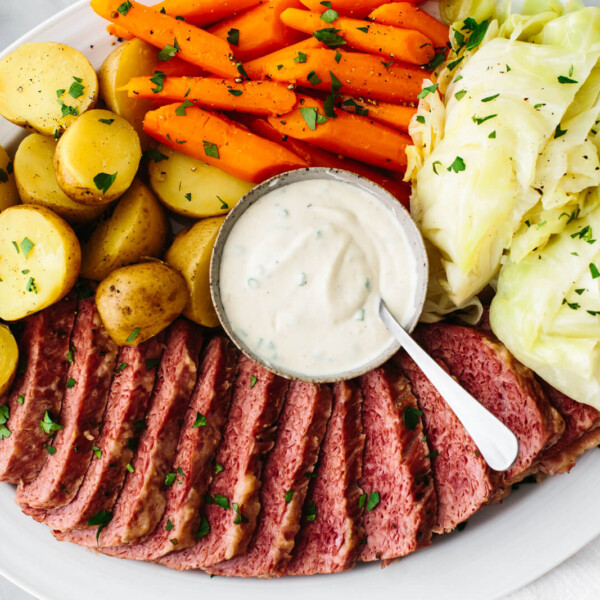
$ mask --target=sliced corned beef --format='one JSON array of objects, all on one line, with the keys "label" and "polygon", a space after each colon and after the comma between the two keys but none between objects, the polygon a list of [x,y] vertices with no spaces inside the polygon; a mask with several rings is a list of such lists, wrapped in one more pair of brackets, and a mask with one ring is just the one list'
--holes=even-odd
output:
[{"label": "sliced corned beef", "polygon": [[[145,419],[146,428],[142,433],[133,462],[129,464],[125,483],[110,515],[103,514],[105,522],[112,518],[101,531],[96,541],[97,527],[65,532],[54,532],[57,539],[72,541],[81,545],[107,547],[139,542],[155,529],[163,514],[166,504],[165,477],[173,462],[182,421],[197,379],[197,368],[202,339],[199,329],[189,321],[177,320],[168,330],[165,350],[160,364],[157,381],[150,402],[150,407]],[[90,519],[95,523],[100,518],[97,514]],[[178,478],[186,477],[185,472],[180,472]]]},{"label": "sliced corned beef", "polygon": [[393,559],[406,555],[430,543],[432,529],[437,512],[428,447],[425,440],[416,400],[411,391],[408,380],[398,371],[388,364],[361,377],[360,381],[364,399],[362,411],[364,432],[366,436],[362,478],[359,483],[364,491],[361,503],[365,509],[363,521],[367,538],[359,558],[364,561],[382,560],[386,563]]},{"label": "sliced corned beef", "polygon": [[39,426],[46,412],[57,418],[60,410],[67,379],[69,345],[75,317],[76,295],[71,293],[58,303],[26,319],[24,332],[19,341],[20,366],[18,375],[8,396],[0,398],[0,404],[8,407],[9,417],[6,426],[11,435],[0,440],[0,480],[16,484],[21,481],[28,483],[37,476],[48,456],[44,446],[49,444],[49,436]]},{"label": "sliced corned beef", "polygon": [[[193,545],[200,523],[200,513],[207,490],[217,466],[213,458],[222,436],[222,430],[231,399],[237,356],[235,349],[228,339],[220,336],[211,340],[203,354],[197,383],[184,421],[171,476],[167,475],[170,485],[167,492],[167,506],[162,518],[152,535],[142,543],[101,549],[104,553],[114,556],[139,560],[155,560],[177,549],[182,549]],[[185,472],[185,477],[178,476],[178,468]],[[176,475],[178,484],[174,485]]]},{"label": "sliced corned beef", "polygon": [[425,433],[430,450],[436,455],[432,462],[433,477],[437,496],[437,518],[433,529],[434,533],[444,533],[452,530],[478,510],[490,499],[494,486],[492,474],[473,441],[456,416],[424,374],[405,352],[399,352],[394,360],[408,378],[422,415]]},{"label": "sliced corned beef", "polygon": [[43,521],[53,529],[64,531],[71,529],[86,527],[88,520],[102,510],[111,511],[122,486],[127,472],[126,465],[131,462],[139,433],[138,429],[144,424],[143,420],[154,384],[158,365],[164,347],[162,334],[135,347],[127,346],[121,348],[116,363],[117,367],[111,385],[104,419],[99,437],[93,449],[94,456],[81,486],[75,498],[70,504],[46,513]]},{"label": "sliced corned beef", "polygon": [[[95,299],[91,297],[79,301],[72,339],[72,361],[69,367],[65,393],[59,418],[56,414],[53,420],[60,424],[60,428],[51,444],[52,448],[42,469],[34,481],[19,486],[15,500],[25,511],[38,519],[42,516],[37,509],[46,510],[66,505],[75,497],[89,465],[107,400],[108,391],[114,369],[118,348],[103,326],[95,305]],[[57,430],[45,417],[42,424],[48,432]]]},{"label": "sliced corned beef", "polygon": [[359,497],[362,492],[357,483],[361,476],[364,445],[361,414],[362,395],[358,386],[352,382],[341,382],[334,385],[333,409],[319,457],[319,466],[305,503],[305,508],[314,507],[315,518],[309,521],[305,519],[297,536],[292,558],[284,574],[304,575],[341,572],[352,568],[362,548],[359,541],[363,539],[362,522],[362,511],[359,506]]},{"label": "sliced corned beef", "polygon": [[520,452],[517,461],[503,476],[503,483],[509,485],[519,480],[535,468],[535,461],[543,450],[557,441],[564,430],[564,423],[558,412],[550,404],[531,371],[514,359],[505,347],[488,334],[471,328],[441,323],[431,325],[421,325],[414,334],[431,356],[443,362],[464,388],[513,431],[519,440]]},{"label": "sliced corned beef", "polygon": [[332,395],[331,388],[294,380],[290,385],[283,410],[278,421],[275,443],[267,458],[262,475],[262,485],[260,491],[260,511],[256,530],[246,553],[208,568],[208,572],[219,575],[249,577],[271,577],[279,573],[287,566],[300,525],[302,508],[308,487],[309,477],[313,472],[321,444],[331,412]]},{"label": "sliced corned beef", "polygon": [[575,464],[578,457],[584,452],[598,443],[596,440],[600,437],[600,432],[595,432],[600,426],[600,412],[591,406],[577,402],[563,394],[545,382],[540,381],[545,392],[550,402],[561,415],[565,422],[565,431],[557,443],[546,450],[539,457],[539,469],[548,475],[553,475],[570,471]]},{"label": "sliced corned beef", "polygon": [[[288,386],[287,381],[267,371],[246,357],[241,355],[232,402],[222,442],[217,453],[216,462],[224,468],[213,480],[210,487],[197,543],[191,548],[170,554],[159,560],[162,564],[181,570],[206,568],[245,552],[254,531],[260,507],[259,497],[260,479],[264,454],[273,447],[274,427],[283,403]],[[234,502],[243,518],[233,509]]]}]

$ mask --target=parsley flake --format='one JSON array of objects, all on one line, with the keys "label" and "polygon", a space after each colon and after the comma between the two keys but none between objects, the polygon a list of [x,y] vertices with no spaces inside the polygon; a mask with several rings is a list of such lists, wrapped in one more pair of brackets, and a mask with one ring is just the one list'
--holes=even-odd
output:
[{"label": "parsley flake", "polygon": [[430,86],[428,86],[424,87],[417,97],[420,99],[424,98],[428,95],[435,92],[438,88],[438,84],[437,83]]},{"label": "parsley flake", "polygon": [[40,426],[43,432],[49,435],[60,430],[64,429],[64,427],[54,421],[50,412],[46,410],[44,417],[40,422]]},{"label": "parsley flake", "polygon": [[207,425],[207,422],[206,417],[199,412],[197,412],[196,419],[192,427],[193,428],[203,427]]},{"label": "parsley flake", "polygon": [[210,157],[218,159],[220,159],[220,156],[219,151],[217,145],[208,141],[203,140],[203,145],[205,154]]},{"label": "parsley flake", "polygon": [[131,1],[127,0],[121,4],[117,9],[117,10],[121,15],[126,16],[129,11],[132,7]]},{"label": "parsley flake", "polygon": [[299,51],[298,54],[298,55],[294,60],[295,63],[306,63],[307,61],[307,54],[303,52]]},{"label": "parsley flake", "polygon": [[411,406],[407,406],[403,412],[403,421],[406,427],[411,430],[415,430],[420,420],[419,418],[423,412]]},{"label": "parsley flake", "polygon": [[457,173],[466,169],[466,166],[464,161],[461,157],[457,156],[454,161],[447,169],[449,171],[453,171]]},{"label": "parsley flake", "polygon": [[368,512],[370,512],[377,507],[377,506],[380,502],[380,496],[379,492],[374,492],[369,494],[368,499],[366,506],[367,513]]},{"label": "parsley flake", "polygon": [[138,336],[141,332],[141,328],[134,328],[126,340],[126,343],[130,344],[133,343]]},{"label": "parsley flake", "polygon": [[227,42],[232,45],[237,47],[239,44],[239,33],[240,35],[239,29],[233,28],[228,31],[227,36]]},{"label": "parsley flake", "polygon": [[101,532],[110,522],[112,520],[113,514],[111,511],[101,510],[93,516],[88,520],[87,525],[91,527],[96,526],[98,527],[97,531],[96,536],[97,543],[99,543],[99,537]]},{"label": "parsley flake", "polygon": [[293,497],[293,490],[287,490],[284,497],[285,503],[290,503]]},{"label": "parsley flake", "polygon": [[151,91],[155,94],[161,92],[164,86],[164,79],[166,78],[166,74],[161,71],[155,71],[154,75],[149,80],[156,85]]},{"label": "parsley flake", "polygon": [[34,247],[36,245],[27,237],[26,237],[21,241],[20,246],[21,250],[26,259],[27,259],[29,254]]},{"label": "parsley flake", "polygon": [[163,62],[167,62],[172,58],[181,51],[176,38],[174,38],[174,45],[167,44],[158,54],[158,59]]},{"label": "parsley flake", "polygon": [[96,175],[93,180],[95,185],[97,189],[102,191],[103,194],[105,194],[114,182],[118,174],[118,172],[111,174],[103,173],[103,172]]},{"label": "parsley flake", "polygon": [[313,36],[319,41],[323,43],[329,47],[329,48],[333,49],[346,44],[346,42],[342,36],[338,35],[339,30],[332,28],[327,28],[319,30],[313,32]]}]

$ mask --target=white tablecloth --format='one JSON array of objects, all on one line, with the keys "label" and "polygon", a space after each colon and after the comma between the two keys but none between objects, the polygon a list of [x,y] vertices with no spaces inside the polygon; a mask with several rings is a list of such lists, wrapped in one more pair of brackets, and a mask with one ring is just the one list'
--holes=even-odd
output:
[{"label": "white tablecloth", "polygon": [[[567,561],[528,586],[508,596],[503,600],[597,600],[600,596],[600,537]],[[0,0],[0,50],[5,47],[26,32],[62,9],[74,3],[77,0]],[[0,600],[34,600],[31,596],[23,592],[7,581],[0,577]],[[32,577],[35,577],[35,568],[32,566]],[[502,577],[502,571],[498,571],[498,578]],[[10,550],[2,547],[0,554],[4,551]],[[2,543],[0,533],[0,548]]]}]

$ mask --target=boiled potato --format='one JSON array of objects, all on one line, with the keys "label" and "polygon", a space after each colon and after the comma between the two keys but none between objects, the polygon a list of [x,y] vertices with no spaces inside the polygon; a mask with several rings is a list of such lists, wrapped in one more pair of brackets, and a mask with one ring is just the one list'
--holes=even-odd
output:
[{"label": "boiled potato", "polygon": [[54,42],[23,44],[0,61],[0,114],[13,123],[50,135],[57,135],[68,127],[77,117],[96,104],[98,93],[98,81],[95,71],[86,57],[80,52],[68,46]]},{"label": "boiled potato", "polygon": [[5,209],[18,203],[20,201],[15,182],[15,177],[13,172],[14,168],[13,163],[4,149],[0,145],[0,212]]},{"label": "boiled potato", "polygon": [[0,318],[9,321],[16,320],[43,309],[64,297],[73,286],[78,276],[81,262],[81,250],[76,236],[71,228],[63,219],[47,208],[33,205],[19,205],[8,208],[0,214]]},{"label": "boiled potato", "polygon": [[175,320],[182,311],[188,300],[189,294],[185,280],[178,272],[160,261],[153,261],[120,268],[114,271],[98,285],[96,296],[96,306],[106,329],[117,345],[137,345],[159,333]]},{"label": "boiled potato", "polygon": [[99,225],[82,249],[82,259],[81,276],[100,281],[116,268],[136,262],[145,257],[159,257],[162,251],[168,230],[167,218],[163,209],[150,190],[137,178],[124,196],[120,199],[111,217]]},{"label": "boiled potato", "polygon": [[94,206],[108,204],[122,195],[130,186],[136,174],[141,157],[140,139],[135,130],[124,118],[106,110],[90,110],[80,117],[73,123],[59,140],[55,155],[55,167],[59,186],[69,197],[80,203]]},{"label": "boiled potato", "polygon": [[153,102],[148,99],[129,98],[127,91],[120,91],[132,78],[140,76],[151,76],[154,72],[154,68],[157,62],[157,51],[154,47],[139,39],[135,38],[126,42],[111,52],[102,65],[99,74],[100,95],[109,109],[129,121],[137,131],[143,148],[148,147],[150,139],[143,130],[143,118],[146,112],[153,109]]},{"label": "boiled potato", "polygon": [[78,203],[70,199],[58,186],[54,166],[54,159],[57,142],[52,138],[36,133],[26,137],[21,143],[15,155],[14,166],[14,173],[19,194],[23,203],[44,206],[48,207],[72,225],[86,224],[98,218],[106,206],[89,206]]},{"label": "boiled potato", "polygon": [[191,228],[183,231],[178,235],[165,255],[165,260],[180,272],[186,280],[190,293],[190,298],[183,311],[185,316],[196,323],[209,327],[215,327],[220,323],[212,302],[209,283],[210,265],[213,247],[220,228],[225,218],[221,217],[216,217],[199,221]]},{"label": "boiled potato", "polygon": [[19,354],[18,347],[14,337],[7,326],[0,324],[0,398],[9,390],[15,375],[17,369]]},{"label": "boiled potato", "polygon": [[195,218],[200,218],[226,214],[254,185],[236,178],[213,166],[207,164],[200,160],[189,157],[164,146],[160,146],[149,167],[150,183],[158,198],[171,210],[182,215]]}]

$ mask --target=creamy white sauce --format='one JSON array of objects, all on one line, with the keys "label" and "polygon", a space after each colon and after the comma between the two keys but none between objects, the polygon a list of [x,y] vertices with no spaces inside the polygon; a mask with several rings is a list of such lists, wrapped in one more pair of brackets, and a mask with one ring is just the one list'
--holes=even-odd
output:
[{"label": "creamy white sauce", "polygon": [[228,235],[222,254],[220,273],[220,291],[225,312],[232,328],[249,348],[266,363],[289,374],[326,378],[358,368],[381,355],[394,341],[377,314],[379,299],[383,298],[393,314],[402,323],[407,323],[414,314],[416,301],[417,265],[404,231],[392,212],[368,192],[345,182],[321,179],[293,183],[267,193],[241,215]]}]

